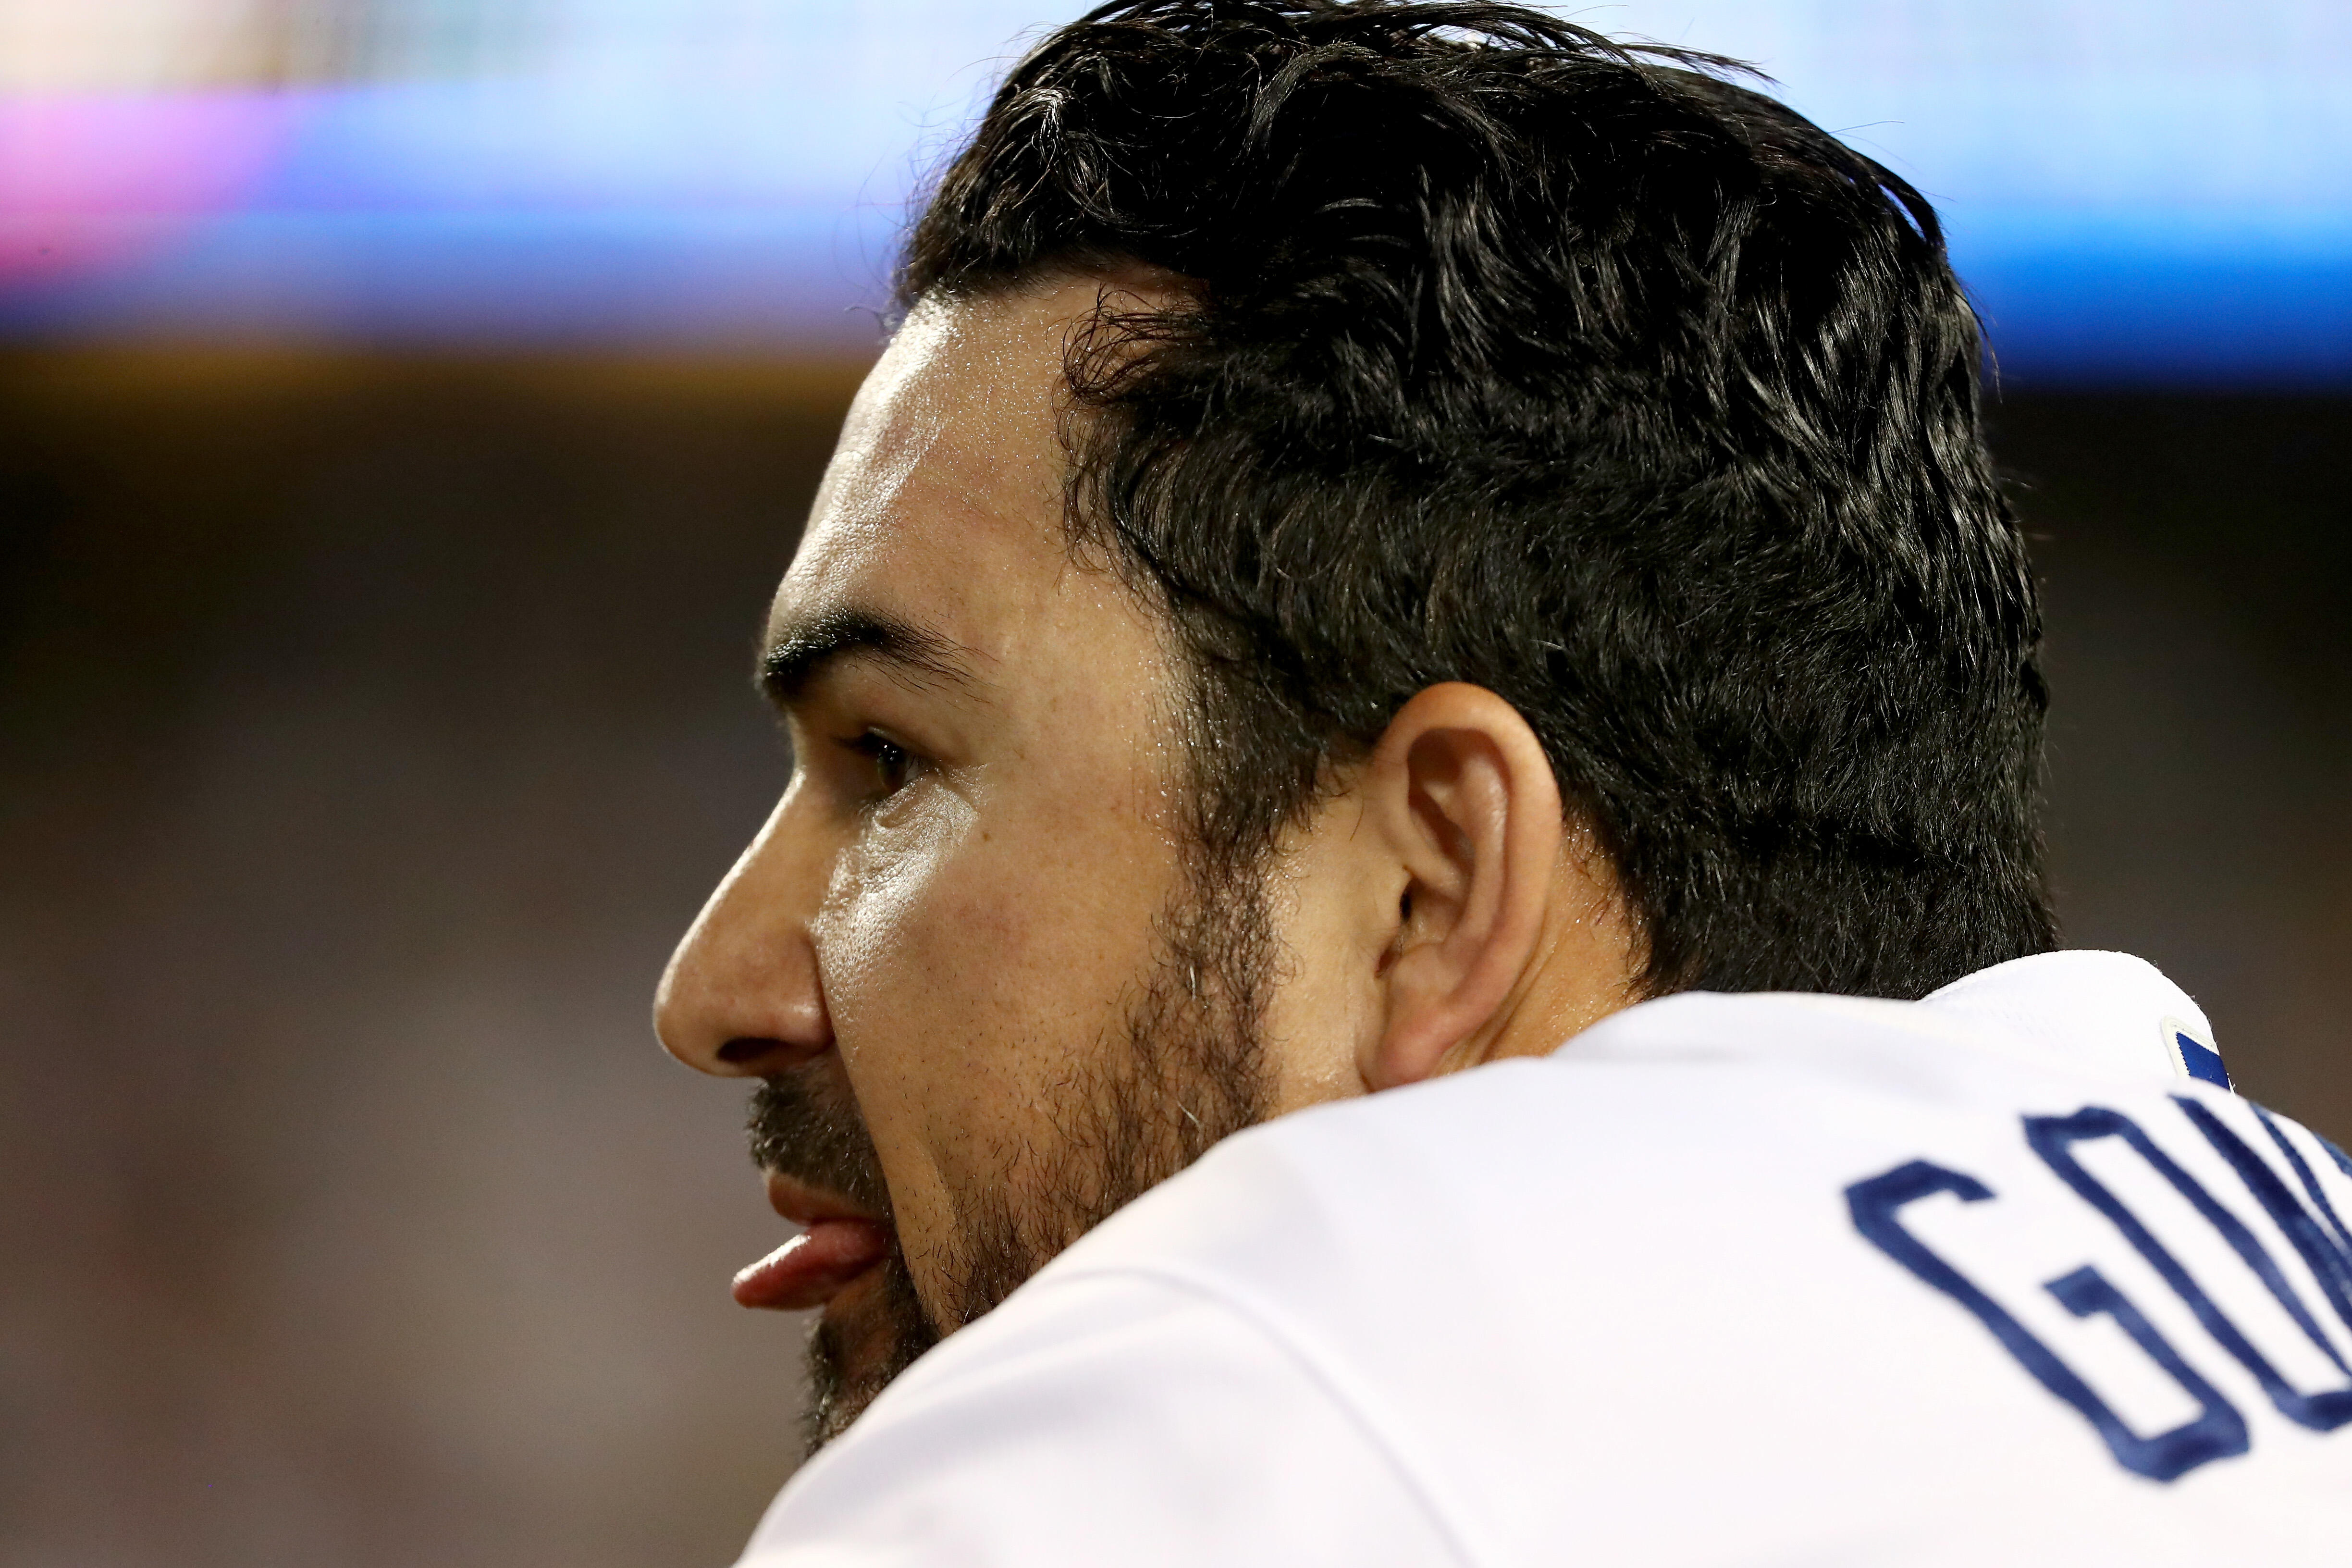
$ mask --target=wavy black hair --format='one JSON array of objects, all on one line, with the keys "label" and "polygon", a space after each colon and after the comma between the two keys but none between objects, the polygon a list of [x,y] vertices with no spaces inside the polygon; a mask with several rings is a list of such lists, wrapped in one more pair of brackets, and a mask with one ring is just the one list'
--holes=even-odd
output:
[{"label": "wavy black hair", "polygon": [[1054,33],[1015,67],[912,226],[898,278],[899,305],[1142,266],[1182,280],[1163,309],[1107,308],[1072,353],[1072,521],[1172,619],[1192,674],[1200,837],[1238,865],[1263,852],[1416,690],[1449,679],[1488,687],[1521,711],[1614,864],[1646,945],[1646,989],[1789,989],[1906,997],[2055,942],[2035,822],[2044,691],[2035,584],[1979,432],[1979,333],[1927,203],[1906,183],[1738,79],[1735,61],[1607,37],[1518,5],[1391,0],[1118,0]]}]

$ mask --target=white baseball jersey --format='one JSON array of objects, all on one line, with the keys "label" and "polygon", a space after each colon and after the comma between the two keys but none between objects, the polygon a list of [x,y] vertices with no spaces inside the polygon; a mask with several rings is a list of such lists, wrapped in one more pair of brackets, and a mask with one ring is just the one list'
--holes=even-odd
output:
[{"label": "white baseball jersey", "polygon": [[2203,1015],[2152,967],[2119,953],[2068,952],[2005,963],[1913,1004],[1788,994],[1679,994],[1614,1016],[1556,1051],[1288,1116],[1235,1137],[1083,1238],[990,1315],[930,1352],[786,1487],[756,1531],[746,1565],[999,1564],[1022,1568],[1592,1564],[2290,1568],[2352,1561],[2352,1168],[2330,1144],[2228,1092]]}]

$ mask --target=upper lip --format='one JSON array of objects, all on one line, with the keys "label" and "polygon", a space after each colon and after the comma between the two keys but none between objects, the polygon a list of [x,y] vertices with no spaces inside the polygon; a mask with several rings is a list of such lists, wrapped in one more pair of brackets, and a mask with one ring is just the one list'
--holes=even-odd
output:
[{"label": "upper lip", "polygon": [[805,1227],[820,1221],[854,1219],[880,1224],[882,1217],[854,1203],[837,1192],[808,1184],[790,1176],[772,1171],[764,1173],[768,1200],[776,1212],[787,1220]]}]

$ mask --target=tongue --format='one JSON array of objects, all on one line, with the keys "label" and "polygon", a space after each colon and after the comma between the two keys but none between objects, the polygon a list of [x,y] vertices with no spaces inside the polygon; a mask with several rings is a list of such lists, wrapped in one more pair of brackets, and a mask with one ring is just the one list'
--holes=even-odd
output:
[{"label": "tongue", "polygon": [[736,1302],[746,1307],[790,1310],[818,1308],[887,1255],[890,1234],[886,1226],[871,1221],[856,1219],[821,1219],[764,1258],[737,1273],[731,1289]]}]

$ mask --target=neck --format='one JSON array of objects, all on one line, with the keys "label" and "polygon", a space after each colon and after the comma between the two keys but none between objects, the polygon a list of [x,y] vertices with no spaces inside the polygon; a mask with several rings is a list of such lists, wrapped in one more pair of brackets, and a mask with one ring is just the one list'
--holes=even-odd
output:
[{"label": "neck", "polygon": [[1546,916],[1544,933],[1519,983],[1490,1027],[1468,1043],[1484,1042],[1465,1054],[1463,1066],[1507,1057],[1542,1057],[1600,1020],[1646,998],[1640,988],[1642,943],[1607,860],[1592,852],[1578,854],[1564,848]]}]

